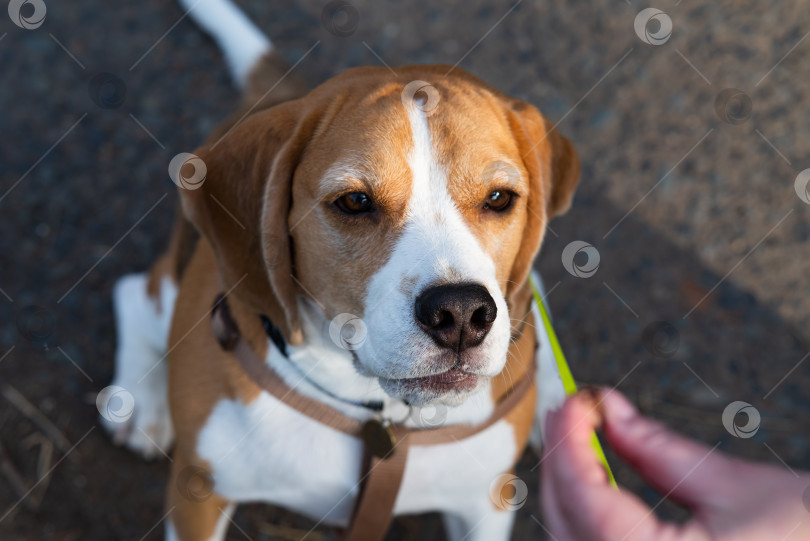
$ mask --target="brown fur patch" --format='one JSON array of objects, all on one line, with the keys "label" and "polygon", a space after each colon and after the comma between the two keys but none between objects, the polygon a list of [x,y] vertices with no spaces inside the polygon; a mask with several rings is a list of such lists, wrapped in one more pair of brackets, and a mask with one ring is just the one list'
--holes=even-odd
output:
[{"label": "brown fur patch", "polygon": [[[492,379],[492,399],[496,402],[504,396],[512,387],[513,383],[520,380],[534,366],[533,362],[537,347],[537,342],[533,327],[534,321],[531,312],[527,317],[524,328],[524,332],[515,340],[510,345],[506,364],[501,374]],[[529,437],[534,418],[537,390],[535,387],[524,397],[519,406],[511,411],[505,420],[512,425],[516,435],[518,454],[515,459],[519,459],[524,449]]]},{"label": "brown fur patch", "polygon": [[[221,509],[227,502],[216,494],[216,486],[212,496],[204,501],[190,499],[177,490],[177,477],[183,468],[191,466],[210,471],[210,466],[196,455],[197,437],[217,402],[225,398],[240,400],[246,404],[257,398],[261,390],[242,370],[237,360],[221,349],[212,332],[210,313],[217,294],[223,292],[222,283],[216,272],[216,262],[210,245],[204,239],[199,242],[180,284],[169,341],[168,358],[162,362],[169,362],[169,400],[172,419],[176,434],[176,442],[173,454],[172,477],[167,489],[167,506],[175,508],[171,515],[182,539],[207,539],[212,533]],[[267,339],[257,314],[233,297],[229,297],[231,312],[242,334],[257,354],[263,358],[267,351]]]},{"label": "brown fur patch", "polygon": [[161,283],[164,277],[169,278],[175,286],[179,283],[185,269],[191,259],[198,236],[196,231],[183,215],[178,205],[175,222],[166,252],[157,260],[153,264],[148,273],[147,290],[147,295],[155,301],[159,313],[161,309],[159,302]]}]

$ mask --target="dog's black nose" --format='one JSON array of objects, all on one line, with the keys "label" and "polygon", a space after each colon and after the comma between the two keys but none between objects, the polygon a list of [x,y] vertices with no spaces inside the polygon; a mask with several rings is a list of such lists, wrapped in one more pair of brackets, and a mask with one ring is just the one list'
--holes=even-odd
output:
[{"label": "dog's black nose", "polygon": [[415,316],[420,325],[433,339],[440,346],[450,348],[459,352],[478,345],[483,341],[496,318],[497,310],[494,300],[485,287],[478,284],[454,284],[431,287],[422,292],[415,301]]}]

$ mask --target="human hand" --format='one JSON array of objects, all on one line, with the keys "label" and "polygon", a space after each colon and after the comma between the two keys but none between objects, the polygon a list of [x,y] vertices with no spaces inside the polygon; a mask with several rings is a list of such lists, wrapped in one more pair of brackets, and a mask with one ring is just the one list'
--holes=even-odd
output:
[{"label": "human hand", "polygon": [[[594,393],[580,393],[568,399],[560,410],[549,413],[546,420],[541,486],[542,506],[550,532],[556,541],[701,541],[705,540],[726,541],[797,541],[810,539],[810,512],[803,501],[804,492],[810,485],[810,473],[797,472],[798,477],[785,469],[733,458],[717,450],[686,438],[656,422],[642,416],[619,391],[602,390]],[[624,488],[619,493],[608,483],[607,476],[591,447],[591,431],[601,425],[608,442],[617,454],[641,474],[650,485],[661,493],[692,510],[692,518],[683,525],[661,521],[645,503]]]}]

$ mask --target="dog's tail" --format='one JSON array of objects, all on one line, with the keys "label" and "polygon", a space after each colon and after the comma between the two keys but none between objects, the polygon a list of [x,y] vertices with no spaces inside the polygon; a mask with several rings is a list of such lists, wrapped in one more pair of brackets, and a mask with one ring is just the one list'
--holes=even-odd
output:
[{"label": "dog's tail", "polygon": [[195,22],[213,38],[223,52],[234,82],[244,93],[244,102],[255,110],[265,108],[303,95],[306,91],[306,87],[300,80],[290,73],[284,62],[276,52],[270,39],[230,0],[178,0],[181,6]]}]

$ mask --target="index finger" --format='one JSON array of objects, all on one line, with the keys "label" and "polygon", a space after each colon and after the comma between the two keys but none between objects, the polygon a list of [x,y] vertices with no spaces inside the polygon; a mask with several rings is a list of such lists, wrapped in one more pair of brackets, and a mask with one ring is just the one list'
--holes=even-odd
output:
[{"label": "index finger", "polygon": [[553,532],[560,534],[562,538],[595,540],[627,537],[629,539],[648,539],[661,525],[650,509],[635,496],[627,492],[618,493],[609,483],[604,469],[591,445],[592,432],[601,422],[601,413],[592,394],[578,394],[569,398],[559,411],[550,413],[547,419],[547,449],[543,457],[542,495],[544,512]]},{"label": "index finger", "polygon": [[549,412],[546,419],[546,429],[542,462],[544,466],[544,474],[548,469],[563,482],[585,482],[597,484],[607,483],[607,475],[593,452],[592,443],[593,432],[602,422],[602,416],[598,402],[593,393],[581,392],[567,399],[559,410]]}]

